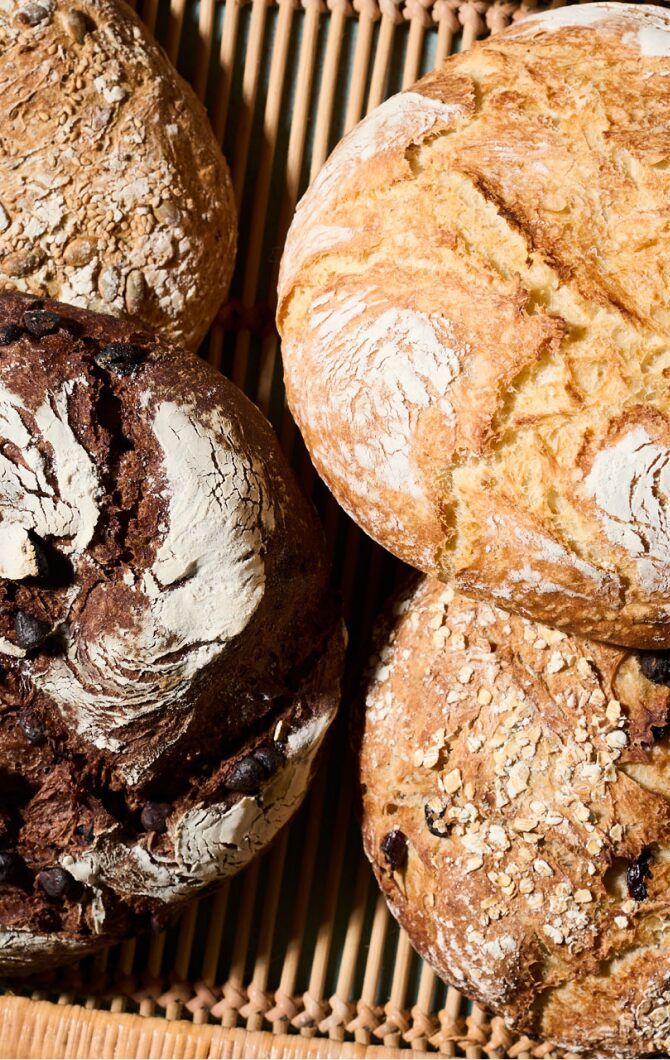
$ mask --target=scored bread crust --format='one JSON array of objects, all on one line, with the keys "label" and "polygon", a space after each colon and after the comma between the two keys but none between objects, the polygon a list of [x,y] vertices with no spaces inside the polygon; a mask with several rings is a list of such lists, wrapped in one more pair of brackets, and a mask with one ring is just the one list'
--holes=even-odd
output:
[{"label": "scored bread crust", "polygon": [[[670,748],[665,731],[670,689],[645,679],[636,654],[567,635],[458,594],[435,580],[423,579],[390,607],[378,631],[355,741],[359,755],[364,846],[393,914],[406,929],[413,944],[442,978],[503,1016],[510,1027],[589,1055],[638,1056],[670,1047]],[[650,877],[642,880],[647,896],[633,900],[627,886],[628,870],[644,852],[650,852]],[[385,854],[388,834],[399,830],[406,839],[407,860],[403,864],[402,841],[396,840],[394,865]]]},{"label": "scored bread crust", "polygon": [[440,69],[375,110],[337,147],[297,209],[281,267],[278,313],[289,401],[317,468],[344,507],[375,539],[411,564],[472,594],[556,626],[630,646],[670,646],[670,407],[667,388],[670,244],[665,226],[670,190],[669,12],[657,7],[617,3],[574,6],[533,16],[446,62]]},{"label": "scored bread crust", "polygon": [[[173,906],[243,867],[296,811],[306,791],[320,745],[337,709],[344,648],[343,628],[330,590],[322,537],[314,509],[302,496],[267,421],[243,394],[208,364],[120,320],[6,291],[0,294],[0,927],[0,973],[24,973],[147,928],[153,916],[160,927]],[[55,872],[56,895],[47,889]]]},{"label": "scored bread crust", "polygon": [[0,120],[0,277],[1,286],[132,319],[192,349],[198,346],[226,295],[235,262],[236,212],[229,172],[202,105],[135,14],[122,0],[8,0],[0,5],[0,86],[3,102]]}]

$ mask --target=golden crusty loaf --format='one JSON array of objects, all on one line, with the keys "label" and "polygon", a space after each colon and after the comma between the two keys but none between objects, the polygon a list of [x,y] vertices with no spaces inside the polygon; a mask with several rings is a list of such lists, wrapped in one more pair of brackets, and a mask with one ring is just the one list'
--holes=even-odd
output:
[{"label": "golden crusty loaf", "polygon": [[670,284],[670,13],[654,6],[613,3],[570,7],[534,16],[463,54],[377,109],[339,145],[298,208],[282,265],[279,308],[289,400],[317,467],[342,504],[373,537],[418,568],[535,619],[612,642],[637,646],[670,646]]},{"label": "golden crusty loaf", "polygon": [[633,653],[570,636],[457,594],[436,580],[423,579],[415,590],[398,599],[379,634],[359,736],[364,842],[390,906],[419,951],[443,978],[503,1015],[510,1026],[592,1055],[636,1056],[670,1049],[670,744],[666,729],[670,690],[657,681],[670,680],[669,657]]},{"label": "golden crusty loaf", "polygon": [[107,313],[137,319],[142,325],[192,348],[201,340],[226,294],[234,262],[237,219],[228,171],[201,104],[127,5],[119,0],[4,0],[0,8],[0,285]]}]

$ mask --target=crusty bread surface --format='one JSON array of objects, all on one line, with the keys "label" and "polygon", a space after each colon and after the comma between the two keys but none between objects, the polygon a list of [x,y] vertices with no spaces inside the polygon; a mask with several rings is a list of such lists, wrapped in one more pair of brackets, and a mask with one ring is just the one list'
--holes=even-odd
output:
[{"label": "crusty bread surface", "polygon": [[670,646],[670,403],[668,398],[670,237],[667,220],[670,197],[670,12],[648,5],[607,3],[570,6],[530,17],[462,54],[374,111],[337,147],[296,211],[282,264],[278,315],[290,403],[316,466],[343,506],[375,539],[419,569],[451,582],[461,590],[549,624],[626,646]]},{"label": "crusty bread surface", "polygon": [[134,320],[192,349],[198,345],[225,297],[233,269],[236,239],[236,212],[228,170],[202,105],[124,0],[5,0],[0,8],[0,285]]},{"label": "crusty bread surface", "polygon": [[670,1049],[670,747],[666,726],[670,701],[670,667],[666,656],[639,655],[565,634],[461,595],[435,580],[424,579],[396,600],[379,629],[367,685],[367,699],[357,723],[364,846],[391,909],[418,950],[443,978],[504,1017],[509,1026],[555,1043],[559,1048],[591,1055],[636,1056]]},{"label": "crusty bread surface", "polygon": [[239,870],[268,843],[298,807],[307,789],[318,751],[337,708],[343,653],[343,632],[328,580],[323,543],[315,512],[302,496],[268,423],[239,390],[203,361],[120,320],[12,292],[0,295],[0,891],[0,974],[21,973],[90,950],[113,939],[163,926],[177,904]]}]

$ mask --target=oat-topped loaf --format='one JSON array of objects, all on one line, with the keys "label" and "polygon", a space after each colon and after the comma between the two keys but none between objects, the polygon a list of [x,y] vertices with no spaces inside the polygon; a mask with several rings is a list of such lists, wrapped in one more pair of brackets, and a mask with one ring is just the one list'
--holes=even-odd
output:
[{"label": "oat-topped loaf", "polygon": [[289,400],[318,469],[341,503],[373,537],[418,568],[538,620],[621,644],[670,646],[670,408],[668,381],[670,322],[668,205],[670,201],[670,12],[650,5],[612,3],[577,5],[532,16],[460,55],[372,113],[338,146],[297,210],[282,265],[279,311]]},{"label": "oat-topped loaf", "polygon": [[15,294],[0,295],[0,972],[22,971],[146,926],[177,901],[241,867],[268,842],[301,802],[318,748],[336,709],[343,648],[340,624],[328,591],[321,537],[314,513],[299,493],[269,426],[242,394],[206,364],[119,321]]},{"label": "oat-topped loaf", "polygon": [[228,171],[201,104],[148,34],[136,14],[121,0],[4,0],[0,12],[0,285],[129,318],[193,348],[205,333],[226,294],[233,267],[236,235],[235,209]]},{"label": "oat-topped loaf", "polygon": [[670,705],[670,661],[666,655],[636,654],[573,637],[466,598],[435,581],[424,579],[415,589],[398,599],[379,632],[359,735],[364,844],[390,906],[418,950],[444,979],[504,1016],[510,1026],[589,1055],[635,1056],[670,1049],[670,747],[667,724]]}]

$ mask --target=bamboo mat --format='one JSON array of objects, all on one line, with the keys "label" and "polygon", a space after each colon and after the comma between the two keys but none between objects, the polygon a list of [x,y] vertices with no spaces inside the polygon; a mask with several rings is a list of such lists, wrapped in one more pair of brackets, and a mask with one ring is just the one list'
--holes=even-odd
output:
[{"label": "bamboo mat", "polygon": [[[502,1023],[443,985],[419,959],[388,914],[363,857],[352,811],[353,778],[341,719],[320,772],[301,813],[263,858],[212,896],[190,905],[177,924],[161,935],[133,940],[37,981],[12,983],[0,1001],[0,1057],[347,1057],[432,1055],[478,1057],[552,1056],[551,1048],[511,1034]],[[363,661],[372,620],[402,568],[361,534],[337,507],[315,475],[283,400],[278,337],[273,324],[274,295],[282,244],[296,201],[339,138],[373,107],[435,66],[443,57],[536,8],[563,6],[560,0],[346,0],[140,0],[134,5],[206,105],[231,166],[240,216],[240,247],[231,296],[202,347],[201,354],[239,384],[271,419],[304,487],[319,509],[352,640],[343,714]]]}]

